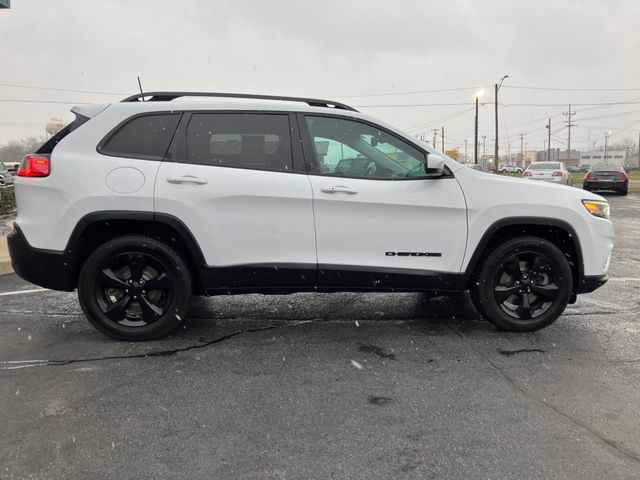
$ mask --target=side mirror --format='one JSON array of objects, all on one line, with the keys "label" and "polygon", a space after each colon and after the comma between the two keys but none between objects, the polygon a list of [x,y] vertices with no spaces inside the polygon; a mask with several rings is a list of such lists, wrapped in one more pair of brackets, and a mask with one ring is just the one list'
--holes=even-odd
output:
[{"label": "side mirror", "polygon": [[426,160],[426,177],[439,177],[444,175],[445,163],[445,159],[439,155],[433,154],[428,154]]}]

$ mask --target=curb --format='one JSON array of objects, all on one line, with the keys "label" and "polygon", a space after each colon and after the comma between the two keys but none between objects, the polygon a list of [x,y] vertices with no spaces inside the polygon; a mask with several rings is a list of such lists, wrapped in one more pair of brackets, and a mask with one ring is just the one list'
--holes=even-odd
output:
[{"label": "curb", "polygon": [[6,274],[13,273],[13,271],[7,245],[6,237],[0,237],[0,275],[4,275]]}]

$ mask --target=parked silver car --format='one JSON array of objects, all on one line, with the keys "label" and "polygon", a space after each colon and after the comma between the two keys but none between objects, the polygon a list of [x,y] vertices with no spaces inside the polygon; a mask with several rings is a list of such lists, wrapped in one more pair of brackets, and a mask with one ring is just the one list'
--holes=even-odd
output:
[{"label": "parked silver car", "polygon": [[523,173],[523,177],[529,179],[543,181],[571,186],[571,174],[565,167],[564,162],[534,162],[528,166],[526,170]]},{"label": "parked silver car", "polygon": [[14,185],[13,184],[14,182],[12,174],[11,174],[2,162],[0,162],[0,186]]}]

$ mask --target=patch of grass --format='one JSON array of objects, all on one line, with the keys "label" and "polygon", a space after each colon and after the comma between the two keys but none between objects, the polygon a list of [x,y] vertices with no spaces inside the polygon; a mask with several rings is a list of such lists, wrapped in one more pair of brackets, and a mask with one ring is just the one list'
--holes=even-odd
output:
[{"label": "patch of grass", "polygon": [[0,187],[0,217],[13,214],[15,212],[16,208],[14,189],[12,185],[8,187]]}]

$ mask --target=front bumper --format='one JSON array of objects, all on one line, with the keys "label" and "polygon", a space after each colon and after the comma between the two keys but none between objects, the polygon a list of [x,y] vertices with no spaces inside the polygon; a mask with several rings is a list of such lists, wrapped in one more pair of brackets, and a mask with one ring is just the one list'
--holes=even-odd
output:
[{"label": "front bumper", "polygon": [[72,291],[76,288],[75,281],[74,268],[72,263],[65,252],[38,249],[31,247],[18,225],[14,224],[14,231],[8,235],[7,242],[13,269],[20,277],[27,281],[43,287],[56,290]]},{"label": "front bumper", "polygon": [[584,276],[579,284],[577,293],[581,294],[584,293],[590,293],[594,291],[604,285],[608,281],[608,277],[605,273],[605,275],[593,276]]}]

